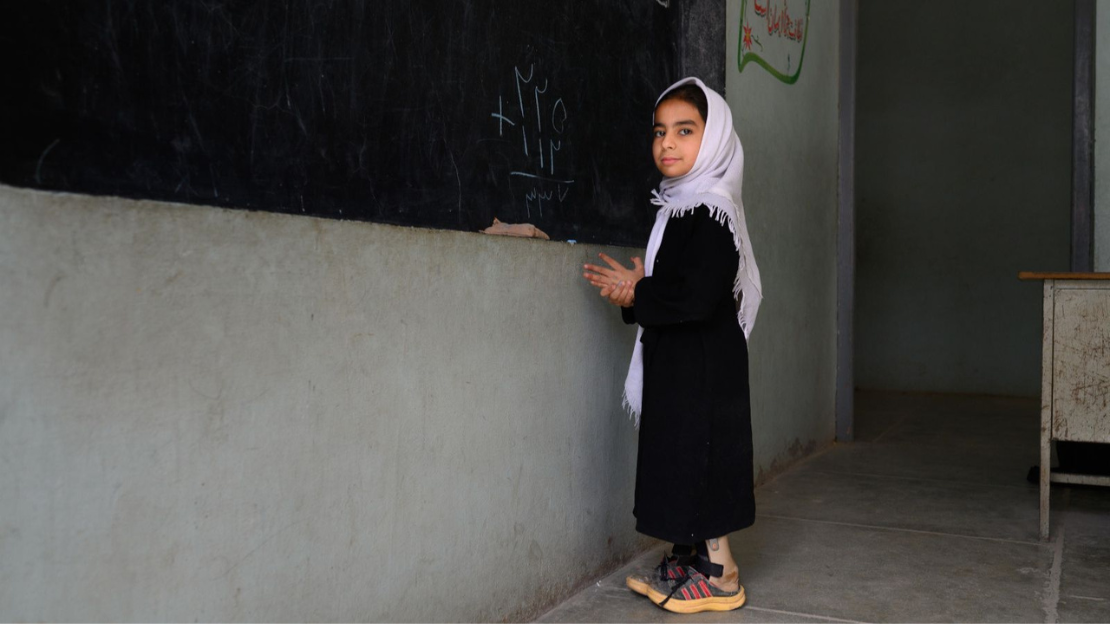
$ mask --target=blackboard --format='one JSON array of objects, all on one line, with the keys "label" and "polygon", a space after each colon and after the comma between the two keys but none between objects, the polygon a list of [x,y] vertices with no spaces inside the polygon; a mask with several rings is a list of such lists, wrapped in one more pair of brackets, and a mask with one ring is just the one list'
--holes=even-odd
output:
[{"label": "blackboard", "polygon": [[0,27],[3,62],[1,182],[18,186],[471,231],[502,221],[534,223],[555,239],[642,245],[651,226],[650,191],[659,180],[650,158],[650,118],[654,99],[676,76],[674,9],[656,0],[499,1],[489,0],[297,0],[263,1],[195,0],[74,2],[41,0],[14,5]]}]

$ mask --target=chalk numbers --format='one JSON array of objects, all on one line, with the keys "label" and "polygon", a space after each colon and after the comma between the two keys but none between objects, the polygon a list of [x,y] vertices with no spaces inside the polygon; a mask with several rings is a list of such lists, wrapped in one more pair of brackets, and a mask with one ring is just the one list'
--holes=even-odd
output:
[{"label": "chalk numbers", "polygon": [[511,138],[510,144],[519,145],[517,156],[522,165],[509,172],[510,181],[525,182],[524,205],[526,216],[531,219],[534,208],[542,218],[545,201],[549,206],[566,200],[574,180],[560,174],[561,152],[564,148],[564,134],[567,128],[568,112],[564,100],[551,92],[549,81],[545,78],[541,83],[532,64],[525,73],[517,66],[513,71],[513,90],[508,97],[498,96],[497,109],[489,115],[495,122],[499,138]]}]

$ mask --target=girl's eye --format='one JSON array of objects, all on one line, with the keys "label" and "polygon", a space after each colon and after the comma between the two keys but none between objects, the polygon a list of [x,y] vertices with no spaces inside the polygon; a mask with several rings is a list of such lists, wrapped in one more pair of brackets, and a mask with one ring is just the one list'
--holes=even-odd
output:
[{"label": "girl's eye", "polygon": [[664,136],[664,132],[661,130],[657,130],[653,131],[653,136],[656,138],[660,138]]},{"label": "girl's eye", "polygon": [[688,128],[684,128],[679,131],[680,135],[684,136],[688,135],[692,133],[692,130]]}]

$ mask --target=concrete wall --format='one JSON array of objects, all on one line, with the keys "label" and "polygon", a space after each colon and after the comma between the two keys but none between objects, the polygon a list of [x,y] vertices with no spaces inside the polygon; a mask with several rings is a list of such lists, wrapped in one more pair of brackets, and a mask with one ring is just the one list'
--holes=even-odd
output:
[{"label": "concrete wall", "polygon": [[772,459],[758,468],[773,473],[776,461],[784,462],[830,443],[835,435],[836,282],[838,47],[838,7],[836,2],[812,2],[803,67],[795,84],[785,84],[752,62],[738,72],[736,59],[739,42],[740,1],[729,0],[728,17],[726,93],[745,152],[744,202],[752,240],[764,287],[764,299],[751,340],[754,439],[757,457]]},{"label": "concrete wall", "polygon": [[526,617],[645,546],[631,515],[636,435],[618,400],[635,333],[581,280],[579,268],[599,247],[74,195],[59,195],[0,187],[0,621],[163,621],[479,621]]},{"label": "concrete wall", "polygon": [[1040,287],[1015,279],[1020,270],[1067,270],[1070,244],[1070,169],[1073,18],[1071,4],[1050,5],[1032,0],[939,0],[935,2],[860,1],[858,64],[856,385],[866,388],[1036,396],[1040,390]]},{"label": "concrete wall", "polygon": [[1096,7],[1095,42],[1095,100],[1094,104],[1095,118],[1094,180],[1095,187],[1094,204],[1094,266],[1096,271],[1110,272],[1110,0],[1097,0]]}]

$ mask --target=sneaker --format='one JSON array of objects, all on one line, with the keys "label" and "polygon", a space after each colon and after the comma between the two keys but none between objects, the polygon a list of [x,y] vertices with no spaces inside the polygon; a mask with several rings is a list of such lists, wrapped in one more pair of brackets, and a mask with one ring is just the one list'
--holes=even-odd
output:
[{"label": "sneaker", "polygon": [[677,547],[670,556],[664,554],[661,562],[651,571],[643,571],[626,577],[626,586],[633,591],[641,595],[647,596],[653,581],[673,581],[686,577],[686,567],[694,557],[693,550],[690,554],[682,555],[676,554]]},{"label": "sneaker", "polygon": [[739,608],[746,603],[745,589],[741,585],[736,592],[728,592],[715,587],[704,574],[696,569],[688,566],[683,577],[671,581],[659,580],[652,583],[648,590],[648,598],[657,605],[669,611],[680,613],[696,613],[706,611],[729,611]]}]

